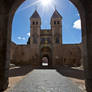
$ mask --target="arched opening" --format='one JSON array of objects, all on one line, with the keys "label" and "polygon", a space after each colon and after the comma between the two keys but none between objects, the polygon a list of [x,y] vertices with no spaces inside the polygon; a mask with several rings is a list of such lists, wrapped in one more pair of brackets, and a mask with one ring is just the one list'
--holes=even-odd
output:
[{"label": "arched opening", "polygon": [[[84,17],[85,14],[84,11],[83,7],[80,9],[80,6],[83,6],[78,4],[76,3],[77,1],[76,0],[72,0],[73,3],[77,6],[78,10],[80,10],[80,14],[82,23],[83,34],[82,34],[85,40],[86,38],[84,36],[85,34],[84,29],[85,31],[85,27],[84,24],[85,26],[85,21],[83,17]],[[23,0],[19,1],[15,1],[17,2],[15,4],[10,12],[10,18],[9,23],[10,21],[9,28],[7,29],[11,30],[11,25],[14,13],[15,13],[15,11],[18,7],[23,1]],[[8,34],[9,38],[10,38],[10,34],[12,33]],[[85,46],[85,42],[83,40],[83,42]],[[83,10],[81,13],[81,9]],[[85,56],[84,54],[83,58]],[[73,2],[73,1],[74,1],[75,2]],[[11,39],[9,39],[9,40],[10,40]],[[8,52],[8,54],[9,54],[9,53]]]},{"label": "arched opening", "polygon": [[49,62],[49,58],[48,55],[44,55],[42,58],[42,66],[48,66],[50,61]]},{"label": "arched opening", "polygon": [[48,47],[43,47],[40,51],[40,56],[41,60],[40,58],[41,62],[41,66],[45,66],[50,67],[52,66],[52,52],[50,48]]}]

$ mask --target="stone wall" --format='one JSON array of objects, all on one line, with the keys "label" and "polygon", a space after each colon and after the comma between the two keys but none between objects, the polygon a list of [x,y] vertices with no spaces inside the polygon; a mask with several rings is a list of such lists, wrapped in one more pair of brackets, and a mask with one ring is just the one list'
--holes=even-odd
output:
[{"label": "stone wall", "polygon": [[[52,65],[50,66],[56,67],[64,65],[73,66],[80,66],[81,64],[81,50],[80,45],[61,45],[63,46],[58,45],[57,46],[56,45],[54,49],[53,47],[52,56],[51,55],[52,59]],[[13,43],[11,43],[11,56],[10,54],[11,58],[11,63],[17,64],[20,65],[31,64],[33,66],[40,66],[40,54],[39,47],[38,49],[35,45],[34,48],[32,44],[32,46],[30,45],[17,45]]]},{"label": "stone wall", "polygon": [[82,56],[81,49],[81,45],[63,45],[62,49],[63,47],[62,53],[63,51],[63,63],[64,65],[75,66],[80,66],[81,65],[81,61],[82,57],[80,56]]},{"label": "stone wall", "polygon": [[81,48],[81,44],[79,45],[74,45],[70,44],[72,45],[62,45],[62,47],[57,46],[56,48],[56,45],[54,49],[53,50],[53,65],[56,66],[68,65],[69,66],[80,66],[81,64],[81,58],[82,60],[81,55],[82,57]]},{"label": "stone wall", "polygon": [[11,63],[22,65],[29,64],[33,65],[33,66],[38,64],[39,62],[38,61],[39,59],[38,48],[30,47],[30,45],[17,45],[12,43],[11,48]]}]

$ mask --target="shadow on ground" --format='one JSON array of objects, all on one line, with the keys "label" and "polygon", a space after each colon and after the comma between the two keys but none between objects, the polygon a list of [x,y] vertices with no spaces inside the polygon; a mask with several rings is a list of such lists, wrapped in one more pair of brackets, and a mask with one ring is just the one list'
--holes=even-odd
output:
[{"label": "shadow on ground", "polygon": [[[82,80],[86,79],[84,78],[84,71],[79,69],[70,68],[70,67],[61,67],[61,68],[56,69],[58,73],[60,73],[62,75],[67,77],[76,78],[76,79],[81,79]],[[18,67],[13,67],[13,68],[10,68],[10,70],[9,70],[9,77],[23,76],[34,70],[34,68],[31,67],[30,65],[27,65],[27,66],[18,66]],[[43,68],[37,68],[39,70],[39,69],[43,69]],[[48,69],[52,69],[52,68],[48,68]],[[54,67],[53,69],[55,69]],[[45,69],[45,68],[44,68]],[[46,68],[47,69],[47,68]]]},{"label": "shadow on ground", "polygon": [[34,69],[29,65],[25,66],[18,66],[10,68],[9,73],[9,77],[10,77],[23,76],[32,71]]},{"label": "shadow on ground", "polygon": [[9,69],[9,77],[10,77],[23,76],[27,74],[35,69],[39,69],[37,70],[42,69],[54,69],[56,68],[43,67],[32,67],[31,65],[27,65],[25,66],[14,66]]},{"label": "shadow on ground", "polygon": [[78,79],[84,80],[85,79],[84,76],[84,71],[79,69],[75,69],[68,67],[61,67],[63,68],[58,68],[57,71],[58,72],[64,76]]}]

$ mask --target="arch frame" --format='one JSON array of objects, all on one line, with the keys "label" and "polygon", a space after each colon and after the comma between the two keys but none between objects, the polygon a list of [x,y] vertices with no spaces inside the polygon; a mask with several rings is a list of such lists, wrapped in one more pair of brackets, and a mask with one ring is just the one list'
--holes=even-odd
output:
[{"label": "arch frame", "polygon": [[[86,42],[86,33],[87,35],[86,30],[86,19],[85,10],[83,6],[81,1],[79,0],[70,0],[73,4],[74,5],[75,5],[78,10],[80,14],[82,27],[82,35],[83,49],[82,51],[86,51],[84,52],[82,57],[85,58],[84,61],[85,59],[84,63],[84,67],[86,71],[86,67],[85,67],[87,63],[86,64],[87,59],[87,55]],[[7,38],[7,42],[6,40],[7,46],[7,52],[4,53],[7,53],[6,56],[9,60],[10,46],[11,39],[12,27],[12,23],[14,16],[15,13],[18,8],[25,0],[14,0],[14,1],[11,8],[9,10],[9,15],[8,13],[9,19],[6,21],[8,21],[8,25],[7,29],[8,33],[6,34]],[[7,61],[8,60],[2,62],[5,62],[5,64],[8,64]],[[6,66],[8,65],[4,65]]]}]

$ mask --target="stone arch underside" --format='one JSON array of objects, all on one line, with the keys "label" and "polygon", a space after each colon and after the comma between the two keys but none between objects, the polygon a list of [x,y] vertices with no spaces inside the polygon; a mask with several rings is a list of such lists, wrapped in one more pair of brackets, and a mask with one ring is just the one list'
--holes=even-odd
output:
[{"label": "stone arch underside", "polygon": [[[0,9],[0,44],[1,42],[0,47],[0,91],[1,91],[8,87],[8,78],[9,62],[10,44],[11,35],[12,23],[13,17],[15,12],[20,5],[20,4],[24,2],[26,0],[5,0],[7,1],[1,0],[0,3],[1,8]],[[92,50],[91,52],[92,46],[92,0],[71,0],[71,1],[77,8],[80,14],[81,19],[82,23],[82,31],[83,47],[83,51],[84,65],[83,63],[85,71],[86,84],[87,92],[92,92],[92,61],[91,63],[92,59]],[[87,40],[87,44],[86,42]]]}]

